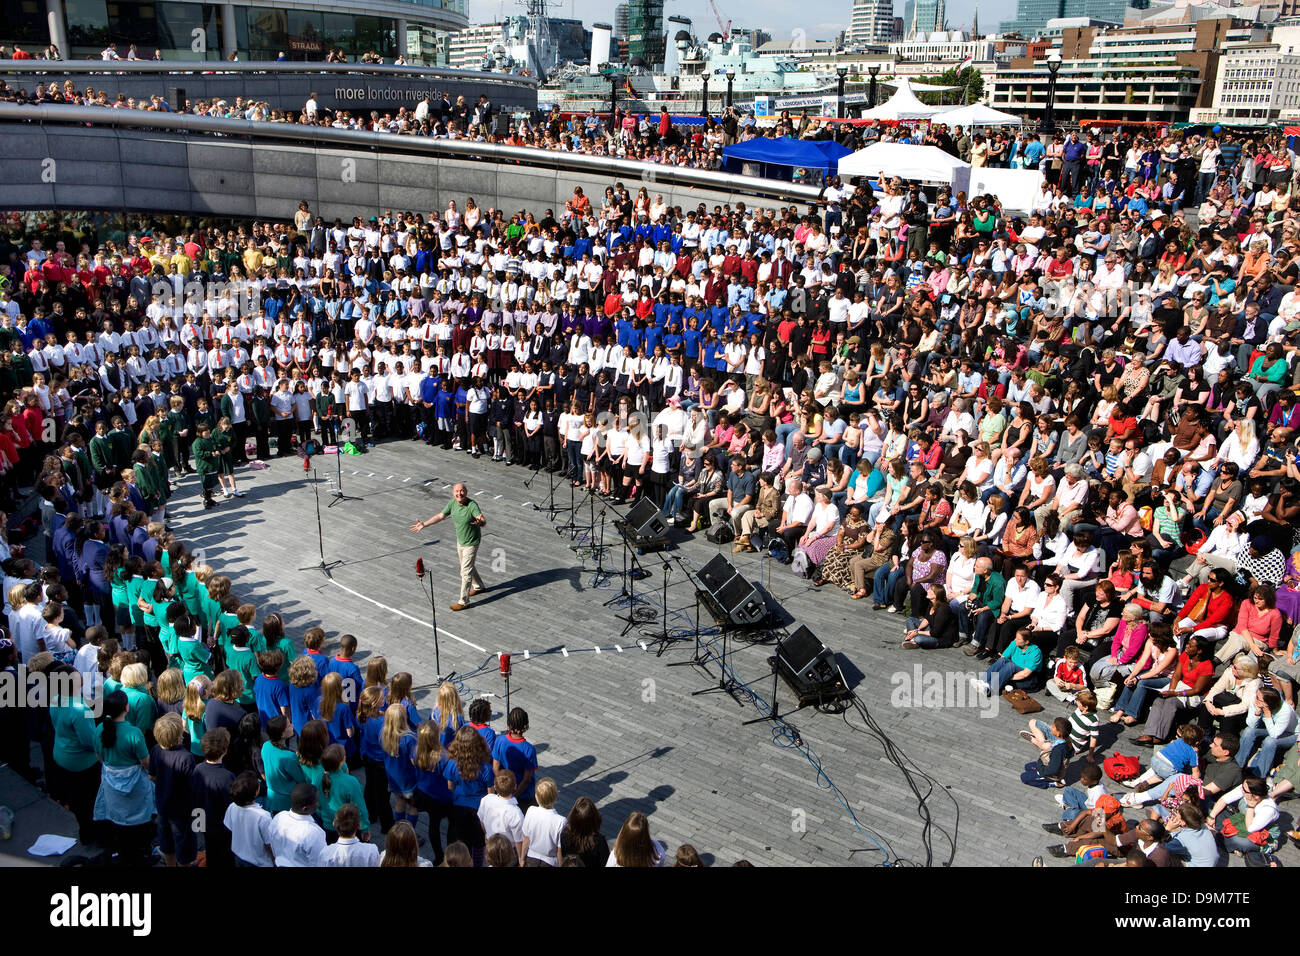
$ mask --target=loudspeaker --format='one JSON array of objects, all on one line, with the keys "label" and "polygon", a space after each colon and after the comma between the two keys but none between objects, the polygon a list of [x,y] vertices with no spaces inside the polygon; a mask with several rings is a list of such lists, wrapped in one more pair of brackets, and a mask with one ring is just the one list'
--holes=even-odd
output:
[{"label": "loudspeaker", "polygon": [[800,706],[832,704],[851,695],[833,652],[805,626],[801,626],[782,641],[776,659],[772,662],[778,673],[794,692]]},{"label": "loudspeaker", "polygon": [[643,538],[657,539],[666,537],[668,533],[668,525],[656,506],[649,499],[641,498],[631,508],[626,517],[624,526],[628,535]]},{"label": "loudspeaker", "polygon": [[168,100],[169,108],[172,112],[181,113],[187,111],[187,101],[185,88],[179,87],[168,87]]},{"label": "loudspeaker", "polygon": [[504,136],[508,135],[512,117],[509,113],[502,111],[495,114],[492,119],[493,131],[495,135]]},{"label": "loudspeaker", "polygon": [[725,556],[720,553],[711,558],[698,573],[699,580],[705,589],[714,594],[737,572]]},{"label": "loudspeaker", "polygon": [[805,626],[801,626],[782,642],[779,656],[781,665],[800,680],[804,682],[817,682],[826,677],[833,666],[834,653]]},{"label": "loudspeaker", "polygon": [[763,621],[767,615],[766,603],[761,593],[737,571],[723,554],[718,554],[699,571],[697,576],[702,587],[701,597],[719,622],[743,626],[755,625]]}]

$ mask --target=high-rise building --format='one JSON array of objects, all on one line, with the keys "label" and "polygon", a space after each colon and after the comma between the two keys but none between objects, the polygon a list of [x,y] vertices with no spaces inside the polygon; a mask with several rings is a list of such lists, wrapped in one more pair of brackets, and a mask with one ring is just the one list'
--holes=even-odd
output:
[{"label": "high-rise building", "polygon": [[945,30],[945,0],[915,0],[912,13],[912,18],[908,28],[908,37]]},{"label": "high-rise building", "polygon": [[846,44],[887,43],[892,39],[893,27],[893,0],[854,0],[851,10],[849,27],[845,39]]},{"label": "high-rise building", "polygon": [[1044,29],[1049,19],[1083,17],[1119,24],[1124,22],[1127,8],[1142,10],[1150,8],[1150,0],[1019,0],[1015,19],[1001,22],[1000,29],[1002,33],[1017,32],[1030,38]]},{"label": "high-rise building", "polygon": [[628,35],[629,7],[628,2],[621,2],[615,5],[613,20],[613,33],[612,35],[615,40],[626,40]]},{"label": "high-rise building", "polygon": [[664,18],[663,14],[664,0],[628,0],[627,37],[629,48],[629,63],[635,65],[642,61],[647,68],[652,69],[663,64],[665,51]]}]

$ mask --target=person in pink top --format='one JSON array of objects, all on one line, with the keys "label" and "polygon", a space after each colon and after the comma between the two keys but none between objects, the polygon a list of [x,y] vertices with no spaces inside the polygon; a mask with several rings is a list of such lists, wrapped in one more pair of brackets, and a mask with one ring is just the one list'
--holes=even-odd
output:
[{"label": "person in pink top", "polygon": [[1241,602],[1235,625],[1214,656],[1221,662],[1225,662],[1244,651],[1258,658],[1270,654],[1278,646],[1282,624],[1282,615],[1276,606],[1275,589],[1270,584],[1260,584],[1252,588],[1248,599]]},{"label": "person in pink top", "polygon": [[1099,687],[1117,677],[1127,677],[1132,670],[1132,666],[1144,647],[1147,636],[1146,616],[1143,608],[1133,602],[1125,606],[1121,616],[1121,620],[1112,637],[1109,653],[1092,664],[1090,671],[1094,686]]}]

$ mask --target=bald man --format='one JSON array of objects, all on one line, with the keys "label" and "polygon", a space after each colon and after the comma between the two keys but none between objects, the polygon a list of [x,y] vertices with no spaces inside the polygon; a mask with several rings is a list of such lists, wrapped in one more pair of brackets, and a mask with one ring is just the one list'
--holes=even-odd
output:
[{"label": "bald man", "polygon": [[453,498],[441,512],[411,526],[410,531],[418,533],[450,516],[454,520],[460,568],[460,592],[458,601],[450,606],[451,611],[463,611],[469,606],[469,599],[483,591],[485,586],[476,568],[476,557],[481,538],[481,528],[487,523],[477,503],[470,498],[466,486],[458,482],[453,488]]}]

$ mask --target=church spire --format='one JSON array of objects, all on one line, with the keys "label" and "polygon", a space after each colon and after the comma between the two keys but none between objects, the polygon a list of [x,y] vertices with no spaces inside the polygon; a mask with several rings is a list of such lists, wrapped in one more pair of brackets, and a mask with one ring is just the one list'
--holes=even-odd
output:
[{"label": "church spire", "polygon": [[976,39],[980,37],[978,23],[978,5],[974,7],[972,30],[972,39]]}]

